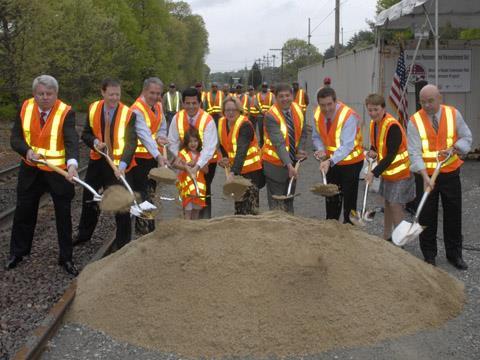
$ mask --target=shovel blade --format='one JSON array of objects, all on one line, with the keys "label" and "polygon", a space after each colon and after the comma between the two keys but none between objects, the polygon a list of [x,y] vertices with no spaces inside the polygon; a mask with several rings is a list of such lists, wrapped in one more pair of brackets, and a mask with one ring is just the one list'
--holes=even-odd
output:
[{"label": "shovel blade", "polygon": [[349,217],[350,220],[354,225],[363,227],[366,226],[366,225],[361,216],[360,213],[354,210],[351,210]]},{"label": "shovel blade", "polygon": [[411,223],[404,220],[395,228],[392,234],[392,240],[395,245],[399,246],[403,246],[412,241],[423,231],[423,227],[417,223]]}]

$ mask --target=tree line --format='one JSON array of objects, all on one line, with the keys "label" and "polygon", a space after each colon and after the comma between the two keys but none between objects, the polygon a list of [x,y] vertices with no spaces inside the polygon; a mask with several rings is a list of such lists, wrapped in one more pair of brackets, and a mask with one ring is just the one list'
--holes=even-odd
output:
[{"label": "tree line", "polygon": [[182,1],[177,2],[160,0],[0,0],[0,119],[12,119],[23,99],[31,95],[32,78],[44,73],[57,77],[60,87],[60,98],[74,105],[77,110],[85,110],[90,102],[99,97],[99,87],[103,78],[110,77],[121,79],[124,100],[131,103],[141,91],[143,78],[157,75],[166,83],[173,81],[180,87],[205,79],[209,71],[204,61],[208,50],[208,34],[201,16],[193,14],[189,5]]}]

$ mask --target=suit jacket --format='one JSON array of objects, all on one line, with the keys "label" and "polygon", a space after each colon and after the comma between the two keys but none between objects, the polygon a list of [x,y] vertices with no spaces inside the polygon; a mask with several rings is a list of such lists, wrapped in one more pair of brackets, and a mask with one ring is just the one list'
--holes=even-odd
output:
[{"label": "suit jacket", "polygon": [[[135,113],[132,112],[131,118],[127,125],[125,133],[125,146],[124,151],[122,155],[121,161],[125,162],[128,166],[132,160],[136,150],[137,144],[137,136],[135,128],[136,117]],[[81,138],[85,144],[93,150],[94,150],[94,142],[96,138],[91,127],[87,116],[87,120],[82,133]],[[102,107],[101,118],[101,124],[102,134],[104,133],[105,129],[104,109]],[[113,145],[115,133],[114,132],[114,121],[109,129],[111,130],[110,137]],[[112,118],[116,120],[118,105]]]},{"label": "suit jacket", "polygon": [[[266,128],[273,146],[277,149],[277,153],[284,165],[280,167],[269,163],[265,161],[263,163],[265,175],[277,181],[282,182],[288,180],[288,171],[285,165],[291,164],[292,162],[287,151],[285,149],[285,140],[280,130],[280,126],[272,116],[267,113],[265,117],[264,124]],[[304,122],[301,136],[297,151],[303,149],[304,149],[307,137],[306,122]]]},{"label": "suit jacket", "polygon": [[[59,194],[63,194],[72,191],[73,185],[62,176],[56,173],[47,171],[40,170],[39,168],[27,165],[23,160],[20,165],[18,180],[19,190],[27,191],[29,187],[33,184],[39,173],[43,173],[52,190]],[[67,114],[64,121],[63,130],[65,153],[65,160],[74,159],[78,162],[79,156],[79,139],[75,127],[75,114],[71,109]],[[26,142],[24,137],[21,117],[19,112],[15,120],[11,133],[10,142],[12,149],[25,159],[27,152],[30,148]]]}]

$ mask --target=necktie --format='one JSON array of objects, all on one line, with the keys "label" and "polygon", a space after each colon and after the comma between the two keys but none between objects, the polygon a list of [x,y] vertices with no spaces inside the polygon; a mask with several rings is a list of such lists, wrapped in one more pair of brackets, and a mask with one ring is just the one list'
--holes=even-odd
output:
[{"label": "necktie", "polygon": [[40,127],[43,128],[45,124],[46,120],[47,113],[45,112],[41,112],[40,115]]},{"label": "necktie", "polygon": [[438,133],[438,120],[436,116],[437,115],[433,115],[432,120],[432,125],[436,133],[437,131]]},{"label": "necktie", "polygon": [[105,143],[107,146],[107,150],[108,154],[112,155],[113,154],[112,152],[111,133],[111,123],[110,112],[107,110],[105,113],[105,123],[104,136]]},{"label": "necktie", "polygon": [[189,117],[189,124],[190,126],[194,126],[194,122],[195,122],[193,117]]},{"label": "necktie", "polygon": [[327,118],[326,126],[327,132],[328,133],[331,127],[331,119],[329,118]]},{"label": "necktie", "polygon": [[293,163],[296,159],[295,137],[295,129],[292,118],[289,110],[285,113],[285,117],[287,125],[288,132],[289,146],[289,153],[290,159],[291,159]]}]

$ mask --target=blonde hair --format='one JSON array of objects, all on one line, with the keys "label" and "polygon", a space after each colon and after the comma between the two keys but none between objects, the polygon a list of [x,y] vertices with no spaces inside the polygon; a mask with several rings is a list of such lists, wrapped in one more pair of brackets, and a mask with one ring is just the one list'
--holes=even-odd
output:
[{"label": "blonde hair", "polygon": [[222,104],[222,113],[225,114],[225,107],[226,103],[231,102],[233,102],[234,103],[236,108],[239,112],[243,114],[243,109],[242,105],[240,101],[237,97],[232,97],[234,96],[228,95],[224,100]]}]

